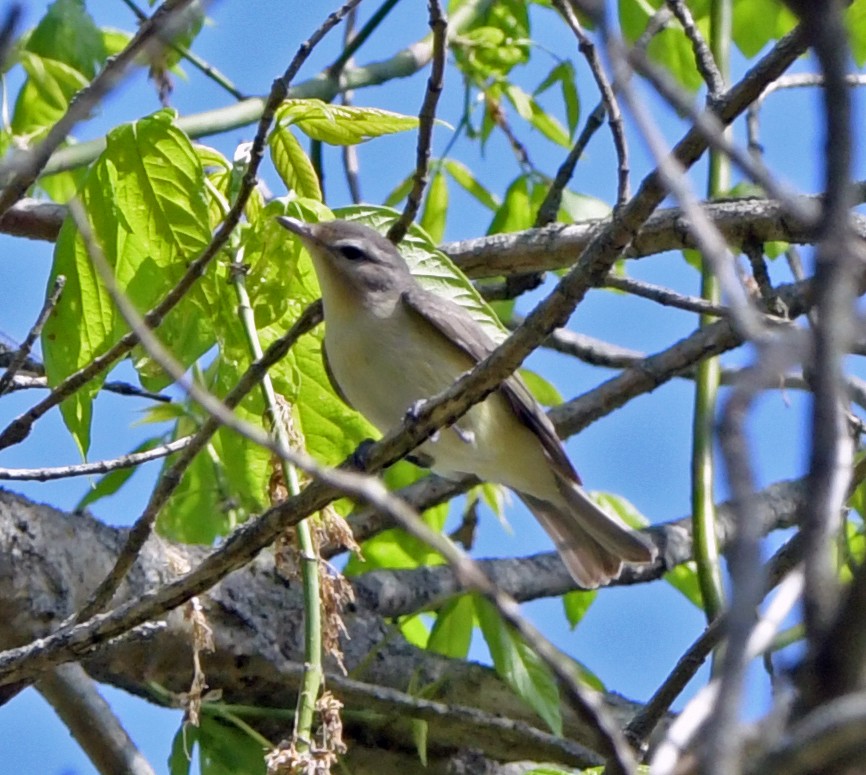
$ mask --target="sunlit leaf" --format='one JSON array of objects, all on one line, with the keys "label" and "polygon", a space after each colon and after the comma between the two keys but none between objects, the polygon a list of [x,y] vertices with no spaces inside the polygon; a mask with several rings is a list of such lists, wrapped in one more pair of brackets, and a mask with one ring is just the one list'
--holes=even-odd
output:
[{"label": "sunlit leaf", "polygon": [[562,721],[558,686],[548,667],[510,626],[506,624],[491,603],[482,597],[475,596],[475,609],[482,633],[488,646],[497,673],[523,701],[527,703],[547,724],[554,734],[562,735]]},{"label": "sunlit leaf", "polygon": [[473,599],[471,595],[463,594],[451,600],[439,609],[426,646],[428,650],[456,659],[462,659],[466,658],[471,643],[475,620],[475,608]]},{"label": "sunlit leaf", "polygon": [[495,211],[500,205],[498,198],[479,183],[470,169],[460,162],[454,159],[448,159],[443,162],[444,168],[458,184],[484,206],[491,210]]},{"label": "sunlit leaf", "polygon": [[430,236],[435,243],[441,242],[444,235],[448,206],[448,195],[447,180],[441,170],[437,170],[433,175],[429,184],[420,219],[420,225]]},{"label": "sunlit leaf", "polygon": [[418,123],[418,118],[374,108],[330,104],[317,99],[306,99],[302,100],[286,100],[277,111],[277,121],[285,126],[296,126],[310,138],[335,145],[352,145],[380,136],[414,129]]},{"label": "sunlit leaf", "polygon": [[289,189],[296,192],[298,196],[322,201],[322,193],[317,174],[312,163],[298,141],[287,127],[278,124],[269,136],[269,144],[274,165],[283,181]]},{"label": "sunlit leaf", "polygon": [[563,608],[570,626],[573,630],[580,623],[597,596],[597,590],[590,590],[586,591],[574,591],[566,593],[563,597]]},{"label": "sunlit leaf", "polygon": [[79,72],[87,79],[93,78],[99,65],[105,61],[107,52],[103,35],[87,11],[84,0],[55,0],[27,39],[26,48],[29,52],[60,62]]}]

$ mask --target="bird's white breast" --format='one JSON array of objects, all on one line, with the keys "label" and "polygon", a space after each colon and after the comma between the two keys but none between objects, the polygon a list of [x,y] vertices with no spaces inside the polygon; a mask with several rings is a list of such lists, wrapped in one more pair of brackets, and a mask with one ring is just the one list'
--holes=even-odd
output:
[{"label": "bird's white breast", "polygon": [[[408,410],[418,401],[429,398],[446,389],[473,365],[472,360],[444,338],[440,332],[404,308],[397,298],[392,305],[376,305],[376,312],[356,310],[354,315],[326,310],[326,350],[333,375],[349,402],[384,434],[403,421]],[[433,440],[424,443],[420,449],[435,459],[434,470],[444,475],[474,474],[483,480],[500,482],[515,489],[540,495],[552,485],[548,464],[534,435],[522,425],[500,395],[494,394],[468,411],[457,423],[458,432],[451,428],[442,429]],[[341,315],[339,322],[332,319],[335,314]]]}]

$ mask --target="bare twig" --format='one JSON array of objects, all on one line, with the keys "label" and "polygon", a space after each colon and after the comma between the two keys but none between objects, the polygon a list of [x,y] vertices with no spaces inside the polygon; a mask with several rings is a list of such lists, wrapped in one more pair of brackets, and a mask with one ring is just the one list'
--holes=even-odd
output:
[{"label": "bare twig", "polygon": [[[675,771],[681,755],[685,751],[708,718],[714,711],[719,685],[717,680],[713,680],[699,691],[686,707],[668,731],[664,741],[657,748],[652,758],[651,769],[659,775],[670,775]],[[803,572],[795,569],[781,584],[778,592],[752,631],[748,641],[747,656],[752,659],[772,646],[776,634],[783,625],[785,618],[799,601],[803,586]]]},{"label": "bare twig", "polygon": [[[840,581],[831,548],[841,526],[841,511],[847,495],[854,447],[848,431],[842,360],[854,335],[855,301],[864,251],[852,238],[850,225],[852,130],[851,96],[845,77],[849,52],[841,5],[831,3],[821,8],[799,1],[789,3],[803,20],[824,76],[825,127],[824,131],[826,200],[821,217],[822,238],[817,247],[814,289],[817,313],[814,328],[812,384],[815,396],[811,419],[810,502],[804,513],[805,567],[804,621],[809,649],[807,660],[812,668],[838,610]],[[803,671],[801,711],[851,689],[837,682],[841,675],[814,675],[811,669]]]},{"label": "bare twig", "polygon": [[605,114],[604,103],[599,102],[588,117],[581,132],[566,158],[560,166],[554,179],[536,215],[534,227],[540,228],[554,222],[557,217],[562,199],[562,194],[568,182],[572,177],[577,164],[590,140],[603,123]]},{"label": "bare twig", "polygon": [[61,296],[66,280],[65,275],[58,275],[55,279],[54,284],[35,322],[22,343],[18,351],[0,378],[0,397],[7,391],[18,370],[26,363],[33,346],[49,316],[56,306]]},{"label": "bare twig", "polygon": [[[341,153],[344,173],[351,200],[354,204],[359,204],[362,200],[359,172],[358,151],[355,145],[350,144],[342,146]],[[345,22],[344,43],[344,51],[339,58],[339,68],[354,63],[352,58],[344,53],[350,49],[360,33],[356,34],[355,27],[356,8],[347,15]],[[341,94],[341,104],[350,105],[353,98],[353,92],[347,90]],[[381,12],[388,6],[386,13],[394,5],[394,0],[388,0],[378,9],[377,14]],[[338,63],[334,63],[331,69],[332,74],[335,73]],[[367,24],[365,30],[371,25]]]},{"label": "bare twig", "polygon": [[680,23],[687,37],[692,45],[697,68],[707,86],[710,98],[714,98],[722,93],[725,86],[724,79],[716,63],[710,48],[696,24],[689,8],[683,0],[666,0],[667,5]]},{"label": "bare twig", "polygon": [[33,469],[20,469],[0,468],[0,480],[11,481],[49,481],[58,479],[109,473],[115,470],[137,466],[150,461],[162,458],[184,449],[191,443],[193,436],[186,436],[176,440],[145,450],[110,459],[74,465]]},{"label": "bare twig", "polygon": [[653,301],[659,304],[697,313],[725,318],[730,316],[730,310],[726,307],[712,303],[701,298],[683,295],[665,287],[612,273],[604,280],[604,286],[618,290]]},{"label": "bare twig", "polygon": [[642,50],[630,49],[625,56],[632,67],[651,82],[663,98],[692,121],[695,128],[704,133],[710,145],[730,158],[732,162],[742,170],[744,174],[760,186],[770,195],[784,204],[789,213],[804,222],[816,222],[817,211],[800,209],[804,200],[793,192],[766,168],[759,156],[733,142],[711,112],[699,111],[694,105],[689,95],[685,94],[669,75],[651,62]]},{"label": "bare twig", "polygon": [[630,173],[628,147],[626,141],[622,117],[614,91],[600,61],[592,40],[587,36],[571,6],[564,0],[554,0],[554,5],[563,17],[577,39],[579,49],[586,59],[601,96],[606,111],[618,162],[617,206],[622,206],[630,197],[629,175]]},{"label": "bare twig", "polygon": [[619,90],[630,109],[656,161],[660,175],[667,189],[678,201],[689,220],[693,235],[704,257],[712,267],[730,304],[730,310],[736,323],[748,338],[757,339],[762,335],[762,328],[757,311],[734,271],[735,263],[725,240],[702,210],[697,198],[691,190],[683,169],[669,152],[661,133],[650,117],[649,112],[635,94],[630,82],[631,75],[625,53],[619,41],[609,39],[610,53],[615,65]]},{"label": "bare twig", "polygon": [[403,238],[420,207],[423,193],[426,186],[433,130],[438,102],[443,86],[447,38],[447,22],[438,0],[428,0],[429,24],[433,33],[433,57],[430,75],[419,115],[418,139],[416,153],[416,164],[413,176],[413,185],[400,218],[391,225],[386,236],[391,242],[398,244]]}]

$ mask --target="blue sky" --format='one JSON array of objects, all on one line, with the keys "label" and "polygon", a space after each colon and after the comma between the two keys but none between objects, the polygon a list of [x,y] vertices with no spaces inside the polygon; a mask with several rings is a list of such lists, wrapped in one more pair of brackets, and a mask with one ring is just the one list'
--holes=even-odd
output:
[{"label": "blue sky", "polygon": [[[568,450],[589,489],[614,491],[628,498],[654,523],[688,514],[691,385],[680,380],[636,400],[569,441]],[[702,628],[703,615],[662,582],[641,588],[605,590],[575,633],[566,629],[558,601],[542,601],[526,607],[529,614],[557,643],[588,666],[611,688],[638,700],[647,698]],[[211,7],[211,21],[193,47],[199,55],[220,68],[247,94],[263,94],[333,3],[223,2]],[[7,741],[4,766],[17,773],[90,773],[95,771],[40,697],[31,689],[0,710],[0,736]],[[817,191],[821,181],[817,95],[801,91],[773,95],[764,108],[762,132],[769,168],[783,171],[792,185],[805,192]],[[570,326],[627,347],[654,352],[692,331],[696,321],[689,315],[604,291],[595,291],[578,307]],[[761,484],[803,474],[808,403],[800,394],[764,396],[749,426],[757,446],[757,477]],[[0,311],[0,332],[22,340],[43,300],[53,246],[1,237],[0,284],[7,302]],[[161,710],[108,687],[104,691],[144,753],[160,773],[165,771],[171,738],[180,720],[180,712]],[[414,164],[414,135],[376,139],[359,150],[364,200],[379,204]],[[151,430],[131,427],[146,403],[106,396],[97,400],[91,460],[126,453]],[[27,443],[4,453],[0,465],[22,467],[78,462],[77,450],[55,415],[42,420]],[[143,73],[137,73],[109,98],[100,115],[74,132],[79,139],[95,138],[115,124],[158,110],[159,104]],[[475,555],[523,554],[549,549],[548,539],[514,502],[509,510],[513,533],[501,529],[491,517],[484,525]],[[611,202],[615,195],[615,162],[609,134],[604,128],[595,136],[577,170],[572,188]],[[403,1],[377,37],[358,54],[361,64],[391,55],[388,45],[406,45],[427,33],[425,3]],[[506,143],[494,136],[481,157],[461,139],[453,149],[491,190],[501,195],[518,171]],[[567,398],[582,393],[612,375],[550,353],[539,353],[528,364],[556,384]],[[569,32],[536,7],[534,33],[546,49],[577,61],[584,116],[598,100]],[[111,524],[125,525],[137,518],[159,466],[150,464],[118,496],[98,502],[94,513]],[[413,114],[419,106],[426,72],[405,80],[357,93],[354,102]],[[682,269],[682,257],[672,254],[630,263],[629,274],[689,293],[697,292],[698,275]],[[177,79],[171,102],[183,115],[230,104],[230,97],[186,65],[189,81]],[[446,240],[483,235],[491,216],[453,186]],[[76,480],[14,486],[15,490],[59,508],[71,508],[86,491],[87,482]],[[534,163],[552,175],[564,152],[516,124],[530,146]],[[326,161],[325,190],[332,207],[349,203],[335,150]],[[98,22],[132,30],[135,22],[121,2],[89,3]],[[451,70],[439,115],[454,127],[462,109],[462,88]],[[341,38],[338,31],[317,50],[298,78],[304,80],[334,59]],[[540,50],[532,67],[523,70],[519,80],[531,91],[555,61]],[[678,139],[685,127],[666,107],[654,101],[653,112],[669,140]],[[631,139],[633,188],[652,166],[639,140]],[[15,394],[0,401],[0,422],[5,423],[28,406],[33,396]],[[251,127],[206,140],[231,156],[238,142],[252,139]],[[764,704],[765,685],[756,672],[750,701],[753,714]],[[442,151],[452,135],[449,127],[437,126],[434,153]],[[45,3],[27,3],[25,24],[35,24]],[[278,178],[267,168],[265,178],[275,195],[284,193]],[[700,163],[692,177],[701,193],[706,163]],[[520,311],[527,312],[543,290],[521,300]],[[14,94],[20,79],[13,70],[6,86]],[[857,100],[856,124],[863,124],[862,101]],[[746,362],[748,352],[734,354],[728,362]],[[744,71],[744,61],[735,56],[735,75]],[[133,379],[125,367],[112,377]],[[861,155],[854,175],[864,177]],[[813,69],[807,59],[797,69]],[[742,122],[735,129],[742,142]]]}]

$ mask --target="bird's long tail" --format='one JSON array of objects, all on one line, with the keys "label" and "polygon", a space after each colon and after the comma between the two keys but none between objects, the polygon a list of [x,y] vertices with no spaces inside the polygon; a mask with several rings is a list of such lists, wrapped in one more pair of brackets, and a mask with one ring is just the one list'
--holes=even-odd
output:
[{"label": "bird's long tail", "polygon": [[558,484],[564,503],[554,503],[523,493],[518,494],[554,542],[557,550],[572,577],[584,588],[595,588],[619,577],[624,561],[647,564],[655,559],[657,552],[653,546],[614,516],[606,513],[576,484],[559,479]]}]

